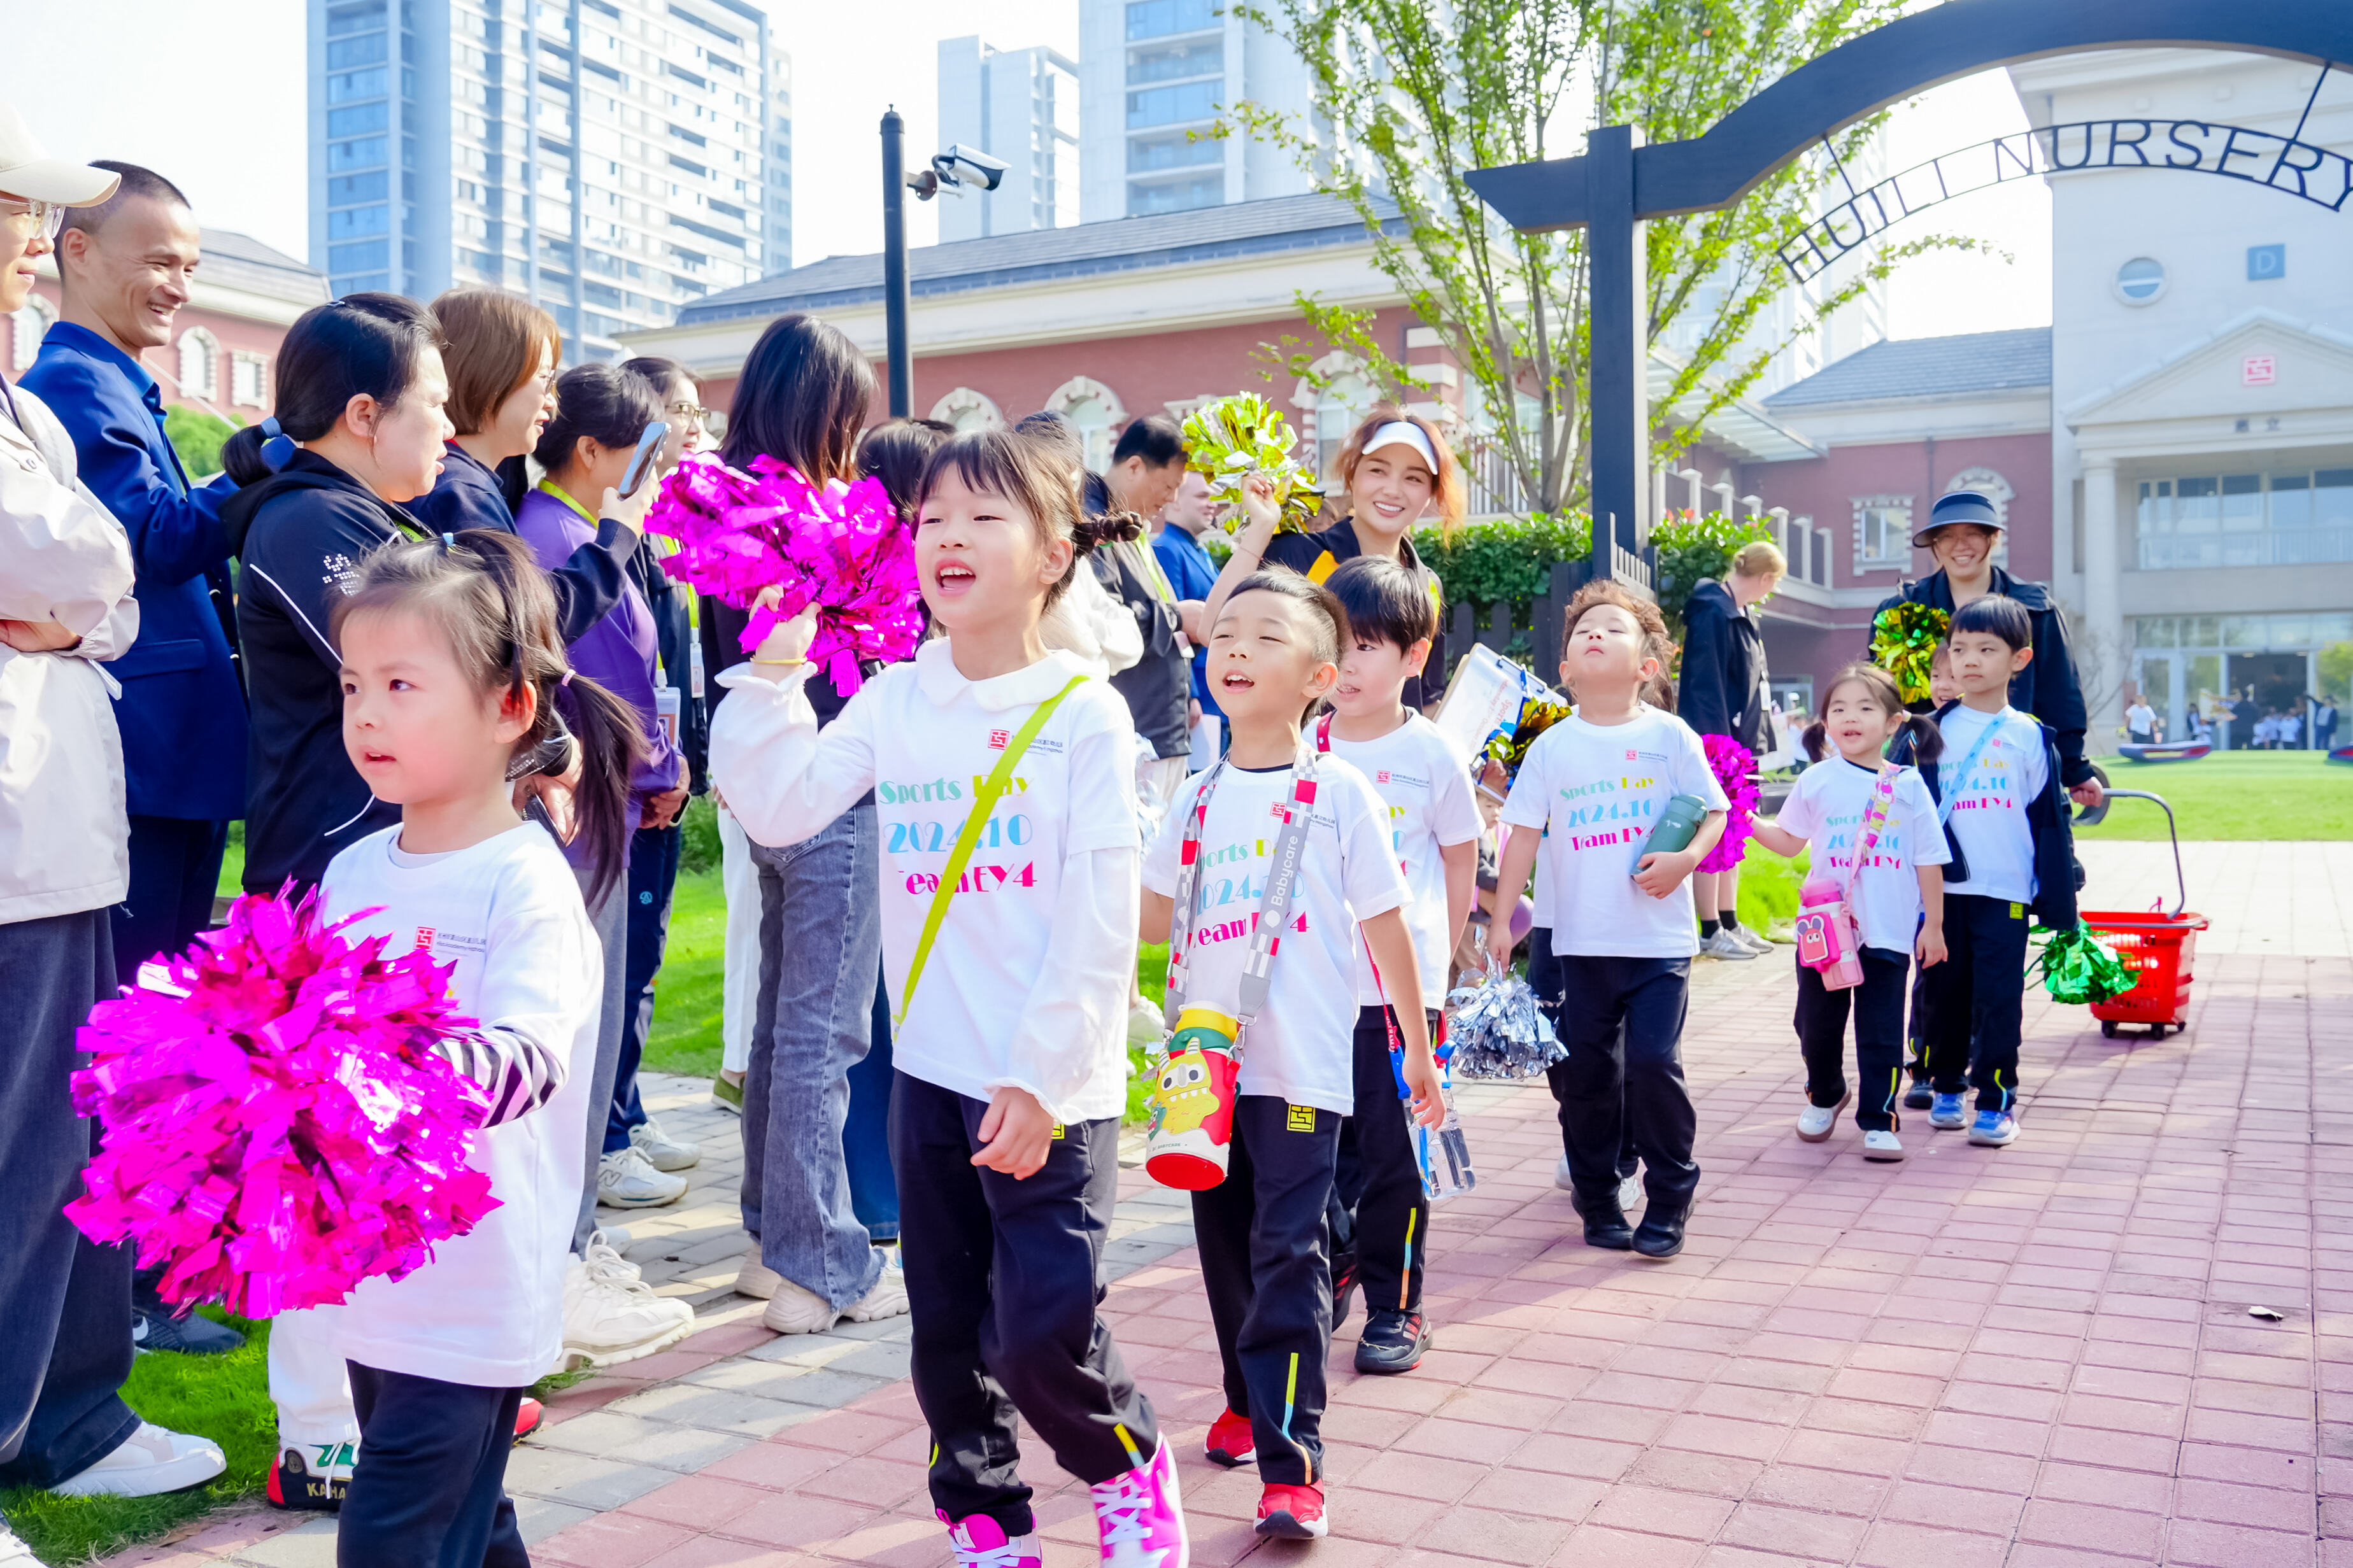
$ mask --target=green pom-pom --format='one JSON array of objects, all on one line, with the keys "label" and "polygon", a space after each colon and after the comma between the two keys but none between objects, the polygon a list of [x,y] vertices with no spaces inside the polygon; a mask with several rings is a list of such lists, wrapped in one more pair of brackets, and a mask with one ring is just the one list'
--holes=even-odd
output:
[{"label": "green pom-pom", "polygon": [[1874,619],[1871,650],[1873,661],[1894,677],[1903,700],[1908,704],[1931,699],[1930,669],[1935,649],[1948,631],[1950,617],[1944,610],[1906,600],[1880,612]]},{"label": "green pom-pom", "polygon": [[[1211,500],[1240,504],[1248,479],[1261,476],[1272,481],[1282,531],[1306,531],[1320,510],[1324,494],[1314,474],[1293,455],[1294,439],[1282,415],[1262,397],[1253,394],[1240,394],[1203,405],[1185,419],[1182,432],[1190,468],[1208,478]],[[1227,524],[1229,532],[1240,528],[1239,515]]]},{"label": "green pom-pom", "polygon": [[2054,1000],[2065,1005],[2088,1005],[2108,1001],[2134,989],[2138,980],[2114,951],[2097,940],[2088,928],[2080,924],[2071,931],[2053,932],[2041,953],[2044,986]]}]

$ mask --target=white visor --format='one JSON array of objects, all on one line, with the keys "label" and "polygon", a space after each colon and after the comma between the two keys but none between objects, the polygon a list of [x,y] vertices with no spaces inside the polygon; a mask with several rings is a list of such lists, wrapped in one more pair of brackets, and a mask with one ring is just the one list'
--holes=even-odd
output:
[{"label": "white visor", "polygon": [[1429,437],[1419,426],[1406,420],[1394,420],[1380,426],[1366,441],[1359,456],[1368,456],[1386,446],[1407,445],[1419,455],[1434,479],[1439,473],[1439,461]]}]

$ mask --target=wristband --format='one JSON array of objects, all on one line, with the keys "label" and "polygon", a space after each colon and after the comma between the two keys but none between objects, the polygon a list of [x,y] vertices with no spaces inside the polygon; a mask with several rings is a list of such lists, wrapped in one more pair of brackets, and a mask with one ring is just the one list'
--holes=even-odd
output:
[{"label": "wristband", "polygon": [[765,666],[775,668],[796,668],[808,663],[806,658],[779,659],[772,660],[754,658],[748,662],[755,666]]}]

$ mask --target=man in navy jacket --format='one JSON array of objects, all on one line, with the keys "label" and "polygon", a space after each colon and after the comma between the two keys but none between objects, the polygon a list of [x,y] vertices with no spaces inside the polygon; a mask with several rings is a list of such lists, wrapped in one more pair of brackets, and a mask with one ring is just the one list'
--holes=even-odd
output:
[{"label": "man in navy jacket", "polygon": [[124,754],[130,827],[129,895],[111,918],[117,972],[126,984],[156,952],[180,952],[208,924],[229,821],[244,815],[248,716],[224,613],[230,604],[229,544],[217,515],[233,485],[195,486],[164,435],[162,391],[139,355],[172,341],[174,314],[189,300],[200,235],[184,195],[165,179],[134,164],[100,163],[121,177],[116,195],[98,206],[72,209],[57,246],[64,307],[22,383],[47,403],[73,438],[83,479],[127,531],[135,567],[141,632],[130,650],[105,667],[121,687],[114,706]]}]

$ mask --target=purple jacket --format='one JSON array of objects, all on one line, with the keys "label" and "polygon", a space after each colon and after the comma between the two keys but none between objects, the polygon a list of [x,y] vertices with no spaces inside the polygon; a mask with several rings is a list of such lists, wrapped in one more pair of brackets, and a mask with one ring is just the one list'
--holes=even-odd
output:
[{"label": "purple jacket", "polygon": [[[650,752],[633,777],[633,793],[640,798],[674,788],[681,777],[681,758],[658,720],[655,679],[658,642],[654,620],[638,587],[625,578],[620,596],[608,612],[569,646],[575,668],[629,702],[639,713]],[[596,538],[596,527],[556,497],[536,488],[525,496],[515,520],[516,531],[533,549],[543,569],[553,571],[567,563],[580,545]]]}]

